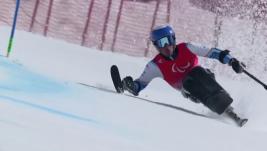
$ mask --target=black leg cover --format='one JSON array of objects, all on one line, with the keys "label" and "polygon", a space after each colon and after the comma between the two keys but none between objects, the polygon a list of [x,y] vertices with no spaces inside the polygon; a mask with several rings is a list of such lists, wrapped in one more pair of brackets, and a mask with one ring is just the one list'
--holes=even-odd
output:
[{"label": "black leg cover", "polygon": [[193,69],[187,76],[183,81],[183,89],[184,89],[189,92],[192,96],[197,98],[198,99],[206,106],[211,110],[219,114],[222,114],[226,109],[233,101],[233,100],[230,96],[217,82],[214,75],[210,70],[202,68],[203,67],[198,66]]}]

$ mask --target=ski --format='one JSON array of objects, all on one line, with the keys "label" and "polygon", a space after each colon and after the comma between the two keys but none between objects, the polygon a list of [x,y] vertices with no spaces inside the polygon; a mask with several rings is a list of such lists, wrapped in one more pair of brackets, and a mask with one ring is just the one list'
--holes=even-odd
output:
[{"label": "ski", "polygon": [[[206,115],[199,113],[196,112],[185,108],[169,104],[156,101],[149,99],[144,98],[124,93],[118,93],[117,91],[103,87],[95,86],[83,83],[77,83],[79,84],[86,87],[91,88],[110,93],[118,94],[133,98],[138,99],[136,100],[144,101],[148,103],[155,104],[153,105],[158,105],[172,109],[174,109],[178,111],[183,111],[181,112],[187,113],[192,115],[201,117],[211,119],[224,123],[225,122],[220,121],[220,118],[217,116],[212,116]],[[247,123],[248,119],[244,118],[244,119],[235,120],[234,118],[232,119],[237,125],[237,126],[241,127],[245,125]],[[233,117],[235,117],[234,115]],[[228,117],[229,119],[229,116]]]},{"label": "ski", "polygon": [[206,115],[192,111],[188,109],[187,109],[177,106],[169,104],[156,101],[140,97],[131,95],[130,94],[122,93],[118,93],[118,92],[107,88],[101,87],[99,87],[83,83],[77,83],[83,86],[85,86],[91,88],[97,89],[105,92],[117,94],[123,95],[129,97],[134,98],[138,100],[143,101],[157,105],[158,105],[169,108],[184,112],[189,114],[197,116],[206,118],[211,119],[215,119],[215,120],[217,119],[211,116]]}]

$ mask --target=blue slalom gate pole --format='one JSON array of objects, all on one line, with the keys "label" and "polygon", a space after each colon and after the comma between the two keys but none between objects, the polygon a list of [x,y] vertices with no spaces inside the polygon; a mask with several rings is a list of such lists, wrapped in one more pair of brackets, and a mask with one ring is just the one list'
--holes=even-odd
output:
[{"label": "blue slalom gate pole", "polygon": [[17,19],[18,13],[19,12],[20,0],[17,0],[16,2],[16,6],[13,22],[11,34],[9,40],[7,52],[7,57],[9,57],[10,53],[12,48],[13,42],[15,31]]}]

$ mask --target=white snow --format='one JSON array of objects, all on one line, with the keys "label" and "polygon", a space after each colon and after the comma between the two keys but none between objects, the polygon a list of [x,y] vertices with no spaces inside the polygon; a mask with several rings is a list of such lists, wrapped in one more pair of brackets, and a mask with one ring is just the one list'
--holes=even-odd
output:
[{"label": "white snow", "polygon": [[[106,151],[191,151],[230,151],[265,151],[267,147],[266,141],[267,137],[267,103],[266,99],[267,93],[264,88],[252,80],[246,81],[239,81],[217,75],[218,82],[231,94],[235,101],[233,105],[238,113],[250,120],[244,127],[240,128],[225,117],[217,116],[200,104],[196,104],[182,97],[180,93],[173,89],[160,79],[155,79],[145,90],[140,93],[140,97],[161,103],[157,104],[127,96],[108,92],[78,84],[82,83],[110,90],[114,90],[109,73],[109,69],[112,64],[117,64],[121,71],[122,76],[129,75],[138,78],[149,58],[137,58],[109,52],[90,49],[20,31],[17,31],[13,50],[9,59],[0,56],[0,151],[16,151],[20,150],[35,151]],[[0,51],[2,55],[6,54],[6,45],[10,30],[6,27],[0,27]],[[212,117],[212,119],[192,115],[164,104],[176,106]]]}]

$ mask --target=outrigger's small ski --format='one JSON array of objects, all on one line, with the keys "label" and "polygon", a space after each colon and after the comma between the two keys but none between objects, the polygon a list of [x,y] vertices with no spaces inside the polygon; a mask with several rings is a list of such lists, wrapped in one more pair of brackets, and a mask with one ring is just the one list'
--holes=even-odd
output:
[{"label": "outrigger's small ski", "polygon": [[235,121],[237,125],[241,127],[245,125],[248,121],[248,119],[246,118],[242,118],[237,115],[233,110],[233,107],[228,107],[230,108],[226,109],[225,113],[232,119]]},{"label": "outrigger's small ski", "polygon": [[110,70],[111,74],[111,77],[115,88],[118,94],[119,93],[123,93],[124,91],[122,82],[119,71],[118,67],[116,65],[112,65]]}]

